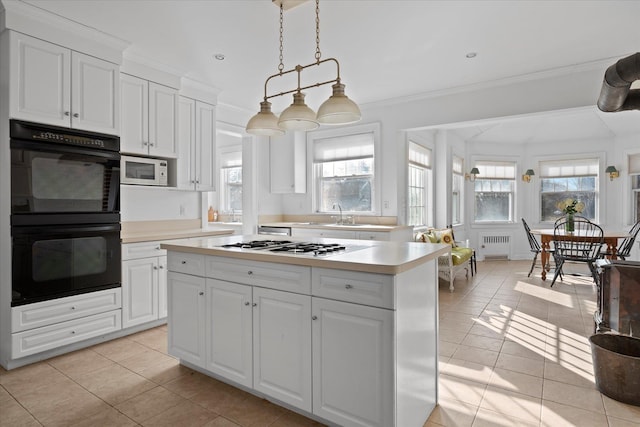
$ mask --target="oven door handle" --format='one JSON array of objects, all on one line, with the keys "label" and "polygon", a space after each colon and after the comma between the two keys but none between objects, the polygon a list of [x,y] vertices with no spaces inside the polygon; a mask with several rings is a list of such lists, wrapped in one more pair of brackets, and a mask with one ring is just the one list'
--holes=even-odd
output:
[{"label": "oven door handle", "polygon": [[61,153],[81,155],[102,158],[108,160],[113,160],[120,161],[121,156],[119,152],[108,151],[92,147],[82,147],[66,145],[62,143],[46,142],[36,142],[12,139],[10,141],[10,148],[15,149],[24,149],[39,152]]},{"label": "oven door handle", "polygon": [[45,226],[41,225],[35,226],[22,226],[12,227],[12,233],[14,236],[19,235],[24,235],[36,233],[57,234],[82,233],[87,232],[112,232],[121,230],[120,224],[96,224],[98,225],[89,224],[87,225],[74,226],[64,225],[55,225]]}]

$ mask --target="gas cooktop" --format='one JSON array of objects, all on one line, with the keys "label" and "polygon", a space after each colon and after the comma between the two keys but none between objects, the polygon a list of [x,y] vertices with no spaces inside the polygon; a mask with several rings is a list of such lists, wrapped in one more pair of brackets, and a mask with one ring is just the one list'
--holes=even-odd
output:
[{"label": "gas cooktop", "polygon": [[345,252],[357,249],[361,249],[365,246],[360,246],[356,247],[352,246],[348,247],[344,245],[336,243],[297,242],[285,240],[254,240],[222,245],[221,247],[227,249],[236,249],[247,250],[266,251],[283,254],[302,255],[323,256]]}]

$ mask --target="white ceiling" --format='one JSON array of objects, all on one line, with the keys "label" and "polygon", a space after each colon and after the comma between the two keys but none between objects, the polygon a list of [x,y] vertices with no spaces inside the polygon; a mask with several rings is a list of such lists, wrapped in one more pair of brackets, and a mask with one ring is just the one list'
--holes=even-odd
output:
[{"label": "white ceiling", "polygon": [[[340,61],[342,78],[348,96],[360,104],[364,104],[480,83],[597,61],[615,61],[640,50],[640,1],[535,1],[321,0],[320,5],[320,46],[323,58],[335,57]],[[219,102],[256,112],[263,95],[265,78],[277,72],[278,63],[279,9],[267,0],[24,0],[29,3],[130,42],[127,54],[169,67],[178,73],[219,88]],[[307,2],[284,13],[284,70],[314,62],[315,46],[314,1]],[[640,131],[639,115],[609,114],[614,119],[598,120],[599,113],[591,112],[584,118],[565,116],[563,124],[552,127],[560,133],[586,127],[569,119],[593,121],[592,132],[626,132],[630,126]],[[521,138],[543,137],[547,126],[541,126],[542,117],[534,118],[539,122],[528,122],[528,132],[514,131],[516,121],[494,126],[477,135],[478,129],[465,129],[475,138],[509,138],[521,132]],[[310,83],[335,78],[332,64],[312,69],[303,73]],[[314,109],[330,94],[330,87],[308,90],[307,103]],[[280,111],[291,102],[290,96],[274,98],[274,111]],[[222,62],[212,58],[217,52],[227,56]],[[295,81],[285,81],[287,90],[295,87]],[[478,54],[473,60],[465,57],[470,51]],[[282,88],[269,85],[270,94]],[[636,117],[631,125],[626,117]]]}]

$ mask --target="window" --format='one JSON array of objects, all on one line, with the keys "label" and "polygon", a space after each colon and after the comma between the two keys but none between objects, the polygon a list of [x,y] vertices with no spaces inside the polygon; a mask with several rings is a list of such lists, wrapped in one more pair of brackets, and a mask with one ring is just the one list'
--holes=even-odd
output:
[{"label": "window", "polygon": [[220,180],[221,184],[220,195],[220,205],[222,210],[228,212],[238,213],[242,211],[242,151],[228,151],[221,153],[221,171]]},{"label": "window", "polygon": [[540,196],[541,222],[552,222],[564,215],[562,211],[562,204],[567,199],[578,199],[585,208],[578,214],[592,220],[596,220],[597,214],[597,190],[599,163],[599,159],[575,159],[573,160],[549,161],[540,163],[540,175],[541,189]]},{"label": "window", "polygon": [[347,129],[355,133],[344,134],[344,129],[337,131],[318,132],[310,135],[314,171],[315,211],[323,213],[330,213],[337,212],[340,208],[343,212],[364,213],[374,213],[376,209],[376,190],[374,153],[375,149],[376,131],[369,124],[355,128]]},{"label": "window", "polygon": [[408,225],[426,225],[430,224],[428,205],[428,194],[427,185],[431,179],[431,150],[421,146],[409,140],[408,173]]},{"label": "window", "polygon": [[452,224],[459,225],[463,223],[463,219],[462,215],[463,209],[463,199],[464,177],[463,173],[464,167],[464,162],[462,158],[454,155],[452,159],[452,195],[451,206]]},{"label": "window", "polygon": [[477,162],[476,166],[479,170],[479,174],[474,183],[475,203],[475,215],[474,217],[476,222],[514,222],[514,214],[515,162]]},{"label": "window", "polygon": [[634,154],[629,156],[628,160],[629,164],[629,172],[631,183],[630,187],[631,191],[632,211],[631,213],[632,223],[634,223],[640,220],[640,153],[638,154]]}]

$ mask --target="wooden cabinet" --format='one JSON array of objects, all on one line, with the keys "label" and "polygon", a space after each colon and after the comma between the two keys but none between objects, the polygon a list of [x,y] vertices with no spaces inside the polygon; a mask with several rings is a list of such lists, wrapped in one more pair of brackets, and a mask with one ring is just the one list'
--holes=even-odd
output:
[{"label": "wooden cabinet", "polygon": [[205,278],[171,271],[168,275],[168,344],[169,354],[200,367],[204,367],[206,358],[205,343]]},{"label": "wooden cabinet", "polygon": [[214,191],[216,187],[215,140],[215,106],[188,98],[180,96],[178,103],[178,131],[179,153],[177,164],[177,187],[180,189],[202,191]]},{"label": "wooden cabinet", "polygon": [[178,153],[177,144],[177,91],[178,90],[123,73],[120,75],[122,124],[121,141],[121,152],[126,153],[165,158],[176,158]]},{"label": "wooden cabinet", "polygon": [[313,298],[312,308],[313,318],[312,326],[313,346],[313,413],[321,417],[343,426],[375,426],[382,427],[395,425],[394,418],[393,311],[320,298]]},{"label": "wooden cabinet", "polygon": [[122,247],[122,318],[123,329],[165,318],[167,314],[167,277],[167,260],[166,251],[162,250],[159,242],[126,243]]},{"label": "wooden cabinet", "polygon": [[306,133],[301,131],[294,131],[278,137],[270,137],[269,147],[270,183],[270,193],[277,193],[286,194],[295,193],[306,193],[306,166],[307,162],[306,151]]},{"label": "wooden cabinet", "polygon": [[10,37],[10,61],[11,84],[9,89],[10,97],[10,118],[20,119],[42,123],[110,134],[119,134],[119,88],[118,65],[38,39],[23,34],[11,32]]}]

